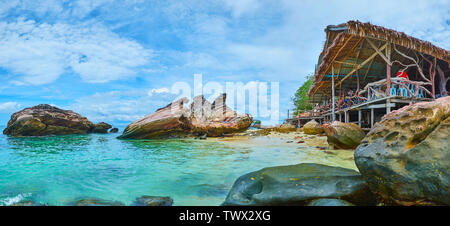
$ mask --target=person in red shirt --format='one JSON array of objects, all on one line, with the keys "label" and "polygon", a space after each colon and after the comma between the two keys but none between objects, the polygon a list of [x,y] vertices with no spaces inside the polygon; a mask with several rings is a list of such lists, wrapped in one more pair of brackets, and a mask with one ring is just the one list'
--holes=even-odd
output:
[{"label": "person in red shirt", "polygon": [[409,80],[409,78],[406,72],[402,71],[399,71],[396,75],[396,77],[401,78],[403,78]]}]

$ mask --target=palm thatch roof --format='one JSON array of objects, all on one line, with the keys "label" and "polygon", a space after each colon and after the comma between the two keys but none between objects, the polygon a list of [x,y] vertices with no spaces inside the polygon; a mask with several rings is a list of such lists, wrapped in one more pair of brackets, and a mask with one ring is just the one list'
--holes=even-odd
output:
[{"label": "palm thatch roof", "polygon": [[[418,39],[397,31],[368,23],[364,23],[359,21],[348,21],[347,23],[327,26],[325,30],[327,37],[323,50],[319,58],[318,66],[316,70],[314,82],[308,94],[314,101],[315,97],[321,97],[326,93],[330,93],[331,80],[325,77],[331,74],[331,65],[334,65],[334,74],[343,75],[349,73],[359,64],[371,56],[376,51],[363,39],[369,39],[381,49],[385,43],[389,43],[404,51],[409,53],[414,52],[434,57],[446,64],[450,64],[450,51],[436,46],[429,42]],[[371,62],[363,67],[358,69],[356,76],[360,76],[363,83],[367,83],[377,79],[385,77],[386,73],[382,74],[386,64],[380,56],[376,56]],[[392,59],[405,60],[400,55],[392,54]],[[345,85],[350,86],[353,84],[342,84]],[[393,66],[393,70],[398,69]]]}]

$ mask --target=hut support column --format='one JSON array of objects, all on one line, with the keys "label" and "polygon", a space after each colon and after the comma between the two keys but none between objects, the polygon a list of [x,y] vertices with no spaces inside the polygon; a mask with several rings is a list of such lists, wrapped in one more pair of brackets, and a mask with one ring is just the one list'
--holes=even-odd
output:
[{"label": "hut support column", "polygon": [[362,117],[361,112],[362,114],[361,110],[358,110],[358,124],[361,128],[361,121]]},{"label": "hut support column", "polygon": [[[389,63],[386,64],[387,68],[387,96],[390,96],[391,80],[391,67]],[[387,58],[389,62],[391,58],[391,47],[390,43],[389,43],[386,49],[386,58]]]},{"label": "hut support column", "polygon": [[332,121],[335,121],[335,92],[334,77],[334,68],[332,64]]},{"label": "hut support column", "polygon": [[349,121],[349,116],[348,118],[349,114],[348,116],[348,111],[346,111],[344,112],[345,116],[344,114],[345,122],[346,123],[350,122]]},{"label": "hut support column", "polygon": [[373,128],[374,122],[374,110],[375,109],[371,108],[371,114],[370,118],[371,122],[371,130]]}]

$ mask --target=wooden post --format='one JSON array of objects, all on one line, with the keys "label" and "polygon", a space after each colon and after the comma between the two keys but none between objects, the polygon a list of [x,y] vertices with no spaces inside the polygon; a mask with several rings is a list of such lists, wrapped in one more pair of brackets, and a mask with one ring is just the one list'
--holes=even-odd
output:
[{"label": "wooden post", "polygon": [[335,92],[334,77],[334,67],[332,64],[332,121],[335,121]]},{"label": "wooden post", "polygon": [[361,128],[361,123],[362,117],[361,112],[362,114],[361,110],[358,110],[358,124]]},{"label": "wooden post", "polygon": [[344,114],[345,119],[345,123],[348,123],[349,122],[348,111],[344,111],[345,116]]},{"label": "wooden post", "polygon": [[[386,66],[387,64],[387,96],[390,96],[391,80],[391,67],[387,62]],[[389,43],[386,49],[386,56],[389,61],[391,60],[391,44]]]},{"label": "wooden post", "polygon": [[339,113],[339,121],[342,122],[342,115],[343,114]]},{"label": "wooden post", "polygon": [[388,98],[386,101],[386,114],[389,114],[391,111],[391,106],[390,108],[391,102],[390,98],[389,100]]},{"label": "wooden post", "polygon": [[374,122],[374,108],[371,108],[371,118],[370,116],[371,124],[371,130],[373,128]]}]

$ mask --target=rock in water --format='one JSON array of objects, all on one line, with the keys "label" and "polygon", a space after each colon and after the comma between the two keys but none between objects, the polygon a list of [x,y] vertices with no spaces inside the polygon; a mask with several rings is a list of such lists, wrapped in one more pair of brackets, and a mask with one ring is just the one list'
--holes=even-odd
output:
[{"label": "rock in water", "polygon": [[45,104],[41,104],[30,108],[26,108],[18,112],[14,113],[8,123],[7,128],[4,129],[3,133],[7,135],[16,136],[40,136],[51,135],[74,134],[84,134],[90,132],[94,126],[88,119],[70,110],[64,110]]},{"label": "rock in water", "polygon": [[325,198],[338,198],[360,205],[374,205],[375,201],[366,183],[358,172],[348,169],[308,163],[303,164],[265,168],[261,170],[244,175],[237,179],[228,194],[225,201],[222,205],[230,205],[247,206],[254,205],[258,206],[273,205],[305,205],[314,199]]},{"label": "rock in water", "polygon": [[137,206],[172,206],[173,204],[173,199],[169,197],[151,196],[142,196],[138,198],[135,199],[137,200],[130,205]]},{"label": "rock in water", "polygon": [[370,131],[355,152],[355,162],[364,178],[368,183],[372,191],[380,196],[386,204],[411,205],[443,204],[450,205],[450,144],[449,140],[450,130],[450,97],[445,97],[432,102],[423,102],[412,105],[406,106],[387,115]]},{"label": "rock in water", "polygon": [[108,130],[113,127],[112,126],[104,122],[100,122],[100,123],[94,125],[94,129],[91,131],[94,133],[108,133]]},{"label": "rock in water", "polygon": [[310,206],[354,206],[353,204],[348,202],[344,200],[336,199],[316,199],[318,200],[314,200],[307,205]]},{"label": "rock in water", "polygon": [[314,135],[322,134],[324,131],[320,124],[314,120],[311,120],[303,126],[303,131],[305,134]]},{"label": "rock in water", "polygon": [[106,200],[102,199],[94,198],[83,198],[85,199],[80,199],[70,204],[72,206],[124,206],[124,204],[122,202]]},{"label": "rock in water", "polygon": [[134,122],[126,127],[123,133],[119,138],[126,139],[142,139],[165,138],[178,137],[199,136],[206,135],[210,137],[222,136],[226,134],[244,131],[250,126],[253,120],[251,116],[247,114],[239,115],[225,105],[226,94],[222,94],[211,104],[202,96],[195,97],[193,102],[189,108],[185,108],[184,104],[188,103],[188,99],[184,98],[176,101],[163,108],[157,110],[156,112]]},{"label": "rock in water", "polygon": [[118,133],[119,131],[119,129],[117,128],[113,128],[108,132],[111,133]]},{"label": "rock in water", "polygon": [[343,123],[335,120],[332,124],[324,124],[322,127],[327,136],[327,140],[330,146],[339,149],[355,149],[361,142],[365,135],[362,129],[358,125],[351,123]]}]

